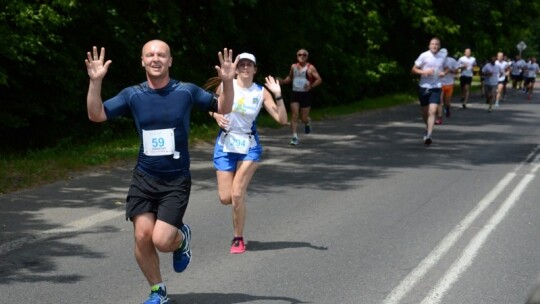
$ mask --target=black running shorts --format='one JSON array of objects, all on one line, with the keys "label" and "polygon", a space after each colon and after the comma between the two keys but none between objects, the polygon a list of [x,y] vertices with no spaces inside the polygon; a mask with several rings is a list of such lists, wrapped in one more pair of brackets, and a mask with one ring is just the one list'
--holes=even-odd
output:
[{"label": "black running shorts", "polygon": [[291,97],[291,103],[299,103],[301,109],[302,108],[306,108],[311,107],[312,101],[312,96],[311,92],[299,92],[293,91]]},{"label": "black running shorts", "polygon": [[460,86],[469,85],[471,85],[473,77],[467,76],[460,76]]},{"label": "black running shorts", "polygon": [[143,173],[137,170],[134,170],[131,183],[126,200],[126,219],[133,219],[134,216],[149,212],[156,214],[156,218],[179,228],[183,226],[183,218],[189,201],[191,186],[191,177],[187,176],[170,181],[156,178]]}]

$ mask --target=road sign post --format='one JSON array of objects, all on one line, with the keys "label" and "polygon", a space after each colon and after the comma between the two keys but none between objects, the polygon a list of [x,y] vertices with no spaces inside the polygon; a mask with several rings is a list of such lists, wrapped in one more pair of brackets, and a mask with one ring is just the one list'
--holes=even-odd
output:
[{"label": "road sign post", "polygon": [[524,41],[520,41],[516,46],[519,51],[519,54],[521,58],[522,51],[526,49],[527,46]]}]

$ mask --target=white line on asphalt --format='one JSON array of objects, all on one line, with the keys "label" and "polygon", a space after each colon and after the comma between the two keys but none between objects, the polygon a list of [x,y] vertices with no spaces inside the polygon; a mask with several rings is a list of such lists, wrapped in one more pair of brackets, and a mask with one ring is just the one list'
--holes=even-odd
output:
[{"label": "white line on asphalt", "polygon": [[[422,301],[422,304],[435,304],[440,302],[446,293],[459,278],[463,272],[467,270],[472,263],[479,251],[489,236],[503,220],[511,209],[519,199],[521,195],[525,190],[530,182],[534,179],[535,175],[533,174],[527,174],[522,179],[510,195],[500,207],[497,211],[469,243],[459,258],[451,266],[437,284]],[[537,170],[539,165],[535,165],[534,172]]]},{"label": "white line on asphalt", "polygon": [[[439,262],[448,252],[453,245],[459,240],[462,235],[471,225],[508,185],[515,177],[517,172],[526,164],[532,160],[536,163],[540,162],[540,155],[536,155],[540,146],[536,146],[526,158],[523,162],[518,165],[512,172],[507,174],[476,206],[460,223],[458,223],[448,235],[440,241],[438,245],[399,283],[387,296],[384,300],[383,304],[396,304],[400,302],[402,298],[406,296],[431,268]],[[531,173],[535,173],[537,169],[535,165]]]},{"label": "white line on asphalt", "polygon": [[428,256],[421,261],[416,268],[405,277],[398,286],[394,288],[390,294],[385,299],[383,303],[386,304],[396,304],[415,286],[432,267],[440,261],[449,250],[459,239],[462,235],[482,213],[496,198],[513,179],[517,175],[514,173],[508,173],[477,205],[461,222],[457,224],[451,232],[439,243],[437,247],[430,252]]},{"label": "white line on asphalt", "polygon": [[97,224],[126,214],[124,210],[114,209],[101,212],[85,218],[69,223],[62,227],[47,230],[31,236],[27,236],[10,241],[0,245],[0,255],[3,255],[24,245],[37,242],[51,237],[51,236],[63,233],[69,233],[74,232],[93,226]]}]

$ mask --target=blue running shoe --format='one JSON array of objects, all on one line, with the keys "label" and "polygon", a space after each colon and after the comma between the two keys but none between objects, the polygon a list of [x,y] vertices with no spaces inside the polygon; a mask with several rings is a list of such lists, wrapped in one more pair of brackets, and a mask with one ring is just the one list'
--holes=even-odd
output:
[{"label": "blue running shoe", "polygon": [[148,299],[143,303],[146,304],[164,304],[169,303],[169,299],[167,295],[166,289],[162,289],[160,286],[157,290],[152,290],[150,294]]},{"label": "blue running shoe", "polygon": [[180,248],[173,252],[173,267],[176,272],[183,272],[187,268],[191,261],[192,255],[190,247],[191,234],[191,230],[188,225],[184,224],[180,230],[182,232],[184,239],[183,244]]},{"label": "blue running shoe", "polygon": [[309,118],[307,123],[305,125],[305,134],[307,134],[311,133],[312,129],[311,124],[311,118]]}]

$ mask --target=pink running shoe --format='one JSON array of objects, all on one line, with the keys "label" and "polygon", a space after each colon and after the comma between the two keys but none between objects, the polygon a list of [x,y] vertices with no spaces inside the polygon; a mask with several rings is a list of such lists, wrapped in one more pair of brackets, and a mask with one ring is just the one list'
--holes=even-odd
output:
[{"label": "pink running shoe", "polygon": [[230,253],[233,254],[240,254],[245,252],[246,248],[245,244],[243,239],[233,239],[232,244],[230,249]]}]

